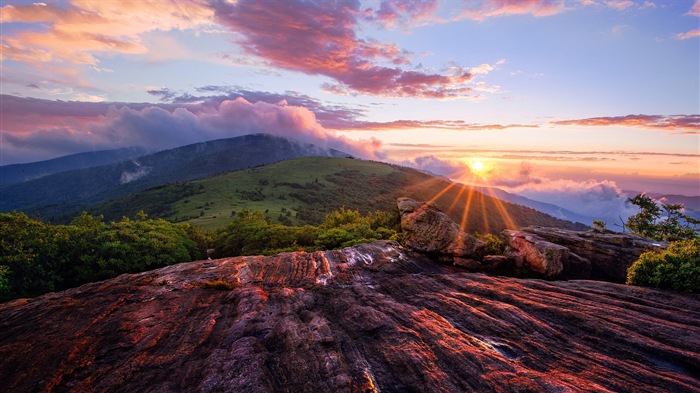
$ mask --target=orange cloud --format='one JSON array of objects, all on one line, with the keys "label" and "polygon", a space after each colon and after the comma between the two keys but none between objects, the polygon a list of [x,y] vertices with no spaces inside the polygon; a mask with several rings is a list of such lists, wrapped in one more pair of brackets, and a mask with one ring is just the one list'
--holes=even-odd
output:
[{"label": "orange cloud", "polygon": [[27,63],[53,62],[58,63],[65,62],[98,66],[99,60],[95,55],[99,53],[143,53],[148,50],[140,43],[140,35],[153,30],[189,29],[212,23],[213,12],[200,1],[183,2],[152,0],[118,2],[108,1],[72,0],[66,8],[62,8],[42,3],[36,3],[28,5],[6,5],[0,9],[0,23],[41,23],[49,27],[45,30],[34,31],[25,30],[13,35],[2,36],[3,57]]},{"label": "orange cloud", "polygon": [[598,117],[582,119],[557,121],[551,122],[551,124],[558,125],[587,126],[620,126],[635,127],[653,129],[678,130],[688,130],[694,133],[700,133],[700,115],[680,115],[672,116],[650,115],[643,115],[632,115],[612,117]]},{"label": "orange cloud", "polygon": [[333,128],[340,130],[368,130],[381,131],[413,129],[440,129],[462,131],[495,130],[499,130],[511,128],[538,128],[538,125],[512,124],[502,125],[504,124],[480,124],[470,123],[460,120],[431,120],[427,121],[413,120],[397,120],[389,122],[374,122],[352,121],[335,124]]}]

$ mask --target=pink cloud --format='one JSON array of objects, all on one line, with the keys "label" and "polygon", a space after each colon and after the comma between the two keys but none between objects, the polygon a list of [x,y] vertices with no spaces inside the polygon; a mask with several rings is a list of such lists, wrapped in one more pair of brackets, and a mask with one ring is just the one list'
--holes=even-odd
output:
[{"label": "pink cloud", "polygon": [[689,39],[697,37],[700,37],[700,29],[696,29],[685,33],[680,33],[675,36],[676,39],[681,40]]},{"label": "pink cloud", "polygon": [[700,17],[700,0],[696,0],[694,4],[693,4],[691,8],[686,14],[687,15],[691,16]]},{"label": "pink cloud", "polygon": [[620,126],[635,127],[653,129],[680,130],[688,130],[696,133],[700,132],[700,115],[678,115],[672,116],[650,115],[643,115],[632,115],[612,117],[600,117],[572,120],[553,121],[551,124],[557,125],[588,126]]},{"label": "pink cloud", "polygon": [[515,15],[524,15],[528,14],[537,17],[552,16],[563,12],[567,10],[564,0],[484,0],[475,2],[466,2],[467,6],[462,10],[457,19],[466,19],[483,20],[492,17]]},{"label": "pink cloud", "polygon": [[35,161],[78,152],[121,147],[136,146],[159,150],[207,140],[237,136],[254,133],[265,133],[287,137],[325,147],[335,148],[360,157],[377,159],[380,155],[381,143],[374,139],[356,140],[336,135],[322,126],[310,110],[300,106],[290,105],[283,101],[278,103],[252,102],[239,98],[200,105],[183,105],[113,104],[53,101],[2,96],[1,104],[3,113],[2,130],[3,142],[1,148],[3,163]]},{"label": "pink cloud", "polygon": [[608,0],[610,1],[605,1],[605,5],[609,6],[607,7],[613,8],[620,11],[623,11],[628,8],[634,5],[634,2],[629,0]]},{"label": "pink cloud", "polygon": [[369,19],[377,21],[388,27],[392,27],[398,24],[410,24],[418,20],[426,19],[432,17],[437,10],[438,6],[438,0],[384,0],[375,14],[370,16]]},{"label": "pink cloud", "polygon": [[[323,85],[327,91],[343,94],[363,94],[392,97],[447,98],[469,96],[472,89],[465,85],[474,77],[466,71],[457,70],[440,74],[409,70],[400,67],[410,63],[408,54],[392,44],[383,44],[375,40],[363,40],[356,35],[359,22],[372,16],[359,9],[359,3],[352,1],[300,1],[268,2],[249,0],[240,0],[235,3],[216,3],[217,20],[239,35],[238,43],[247,53],[265,59],[270,65],[311,75],[323,75],[332,78],[335,82]],[[401,10],[413,18],[432,9],[430,2],[425,2],[421,12],[409,12],[405,1],[384,2],[385,12],[379,11],[379,18],[388,18]]]}]

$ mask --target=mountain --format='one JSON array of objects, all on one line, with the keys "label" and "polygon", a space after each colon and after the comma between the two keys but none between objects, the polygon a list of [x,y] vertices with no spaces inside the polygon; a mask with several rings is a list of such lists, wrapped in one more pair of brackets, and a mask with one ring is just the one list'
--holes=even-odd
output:
[{"label": "mountain", "polygon": [[145,154],[145,150],[134,147],[132,148],[127,148],[80,153],[57,158],[49,160],[23,164],[15,164],[0,166],[0,186],[23,182],[62,172],[78,169],[82,169],[111,164],[131,159],[136,158]]},{"label": "mountain", "polygon": [[312,155],[348,156],[339,151],[291,141],[287,139],[264,134],[255,134],[194,144],[147,155],[130,160],[103,166],[67,171],[20,183],[0,187],[0,211],[19,210],[45,217],[50,217],[76,213],[90,205],[141,191],[147,188],[205,177],[224,172],[267,164],[290,158]]},{"label": "mountain", "polygon": [[469,273],[407,250],[393,242],[377,242],[334,251],[286,253],[268,257],[250,256],[179,264],[139,274],[128,274],[66,291],[0,304],[0,391],[9,392],[333,392],[700,392],[700,298],[646,288],[586,280],[558,281],[528,280]]},{"label": "mountain", "polygon": [[553,204],[533,200],[523,196],[507,192],[503,190],[493,187],[475,187],[476,190],[485,194],[490,195],[505,201],[520,205],[529,207],[557,218],[564,220],[581,223],[587,225],[591,225],[594,218],[581,215]]},{"label": "mountain", "polygon": [[379,210],[396,211],[395,199],[403,196],[422,201],[433,201],[459,224],[464,220],[467,232],[495,233],[507,228],[535,225],[559,227],[573,229],[585,229],[586,225],[576,224],[549,216],[530,208],[501,201],[457,183],[409,168],[384,163],[345,158],[323,157],[302,157],[268,165],[219,175],[204,179],[154,188],[91,208],[90,213],[104,215],[108,219],[118,219],[124,216],[132,216],[141,209],[151,216],[164,218],[174,222],[188,221],[207,229],[215,229],[226,225],[234,213],[246,209],[263,211],[271,220],[288,225],[318,224],[323,221],[326,213],[343,207],[358,210],[365,214]]},{"label": "mountain", "polygon": [[[685,209],[684,213],[696,219],[700,219],[700,196],[689,196],[673,194],[651,193],[644,193],[649,197],[657,201],[663,201],[663,203],[672,204],[679,204],[683,205]],[[624,191],[628,196],[632,197],[641,193],[637,191],[626,190]]]}]

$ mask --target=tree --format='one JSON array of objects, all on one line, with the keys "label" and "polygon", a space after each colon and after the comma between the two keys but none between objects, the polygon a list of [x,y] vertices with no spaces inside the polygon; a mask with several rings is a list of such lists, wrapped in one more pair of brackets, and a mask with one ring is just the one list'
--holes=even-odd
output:
[{"label": "tree", "polygon": [[[700,225],[700,221],[686,215],[682,213],[683,206],[679,204],[662,204],[661,207],[651,198],[643,194],[639,194],[630,200],[631,203],[639,207],[641,211],[635,215],[629,217],[626,226],[630,231],[639,235],[658,240],[675,241],[685,239],[694,239],[700,236],[698,225]],[[661,214],[665,212],[665,216]]]}]

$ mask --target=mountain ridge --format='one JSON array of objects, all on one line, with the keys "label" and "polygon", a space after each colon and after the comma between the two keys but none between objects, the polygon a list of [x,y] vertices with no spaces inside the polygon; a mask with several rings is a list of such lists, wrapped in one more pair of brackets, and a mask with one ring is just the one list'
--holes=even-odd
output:
[{"label": "mountain ridge", "polygon": [[31,180],[58,173],[78,169],[82,169],[111,164],[139,157],[145,155],[147,150],[136,147],[93,151],[78,153],[46,160],[27,163],[16,164],[12,164],[0,166],[0,186],[13,184]]},{"label": "mountain ridge", "polygon": [[3,197],[0,201],[0,211],[20,210],[43,216],[59,213],[77,213],[88,205],[126,195],[152,187],[204,177],[223,172],[256,166],[305,155],[313,155],[348,156],[345,153],[266,134],[252,134],[244,136],[197,143],[146,155],[135,159],[92,168],[78,169],[54,174],[38,179],[0,187]]},{"label": "mountain ridge", "polygon": [[[386,163],[345,158],[321,157],[300,157],[269,165],[224,174],[180,184],[163,186],[120,199],[113,200],[92,210],[92,214],[104,214],[107,219],[116,219],[123,216],[132,216],[140,210],[174,222],[186,221],[209,230],[224,226],[232,215],[245,209],[265,212],[270,220],[287,225],[318,224],[324,220],[326,213],[343,208],[355,209],[365,214],[378,210],[389,212],[396,211],[395,203],[396,197],[407,196],[424,201],[432,200],[439,205],[459,223],[465,220],[465,225],[470,232],[499,232],[507,227],[535,225],[554,226],[572,229],[586,229],[586,226],[554,218],[531,208],[498,201],[463,184],[436,177],[414,169]],[[463,215],[468,211],[469,220]]]}]

